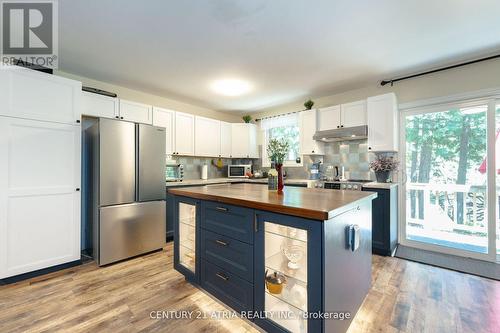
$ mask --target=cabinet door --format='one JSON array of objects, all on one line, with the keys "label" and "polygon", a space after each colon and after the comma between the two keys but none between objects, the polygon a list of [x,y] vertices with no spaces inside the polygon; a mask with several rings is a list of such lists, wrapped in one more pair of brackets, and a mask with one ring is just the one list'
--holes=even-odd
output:
[{"label": "cabinet door", "polygon": [[178,112],[176,112],[175,117],[175,145],[174,154],[181,155],[194,156],[195,152],[194,146],[195,142],[195,131],[194,133],[195,122],[194,115]]},{"label": "cabinet door", "polygon": [[119,118],[119,108],[118,99],[107,96],[86,92],[82,92],[82,97],[81,106],[82,104],[81,114],[89,116],[109,118]]},{"label": "cabinet door", "polygon": [[324,144],[320,142],[314,140],[313,137],[317,130],[317,114],[316,110],[311,110],[307,111],[300,112],[300,132],[301,150],[301,154],[306,155],[322,155],[323,153]]},{"label": "cabinet door", "polygon": [[221,132],[220,121],[213,119],[197,116],[195,118],[195,156],[214,157],[220,156],[221,138]]},{"label": "cabinet door", "polygon": [[249,132],[249,139],[248,146],[249,144],[248,151],[249,149],[248,156],[248,157],[253,158],[259,158],[259,155],[257,141],[257,126],[254,124],[246,124]]},{"label": "cabinet door", "polygon": [[359,101],[345,104],[341,104],[341,127],[349,127],[362,126],[367,124],[366,113],[366,100]]},{"label": "cabinet door", "polygon": [[220,156],[223,157],[227,158],[231,157],[232,136],[231,123],[223,122],[221,122],[221,129],[220,133],[221,143]]},{"label": "cabinet door", "polygon": [[174,150],[175,130],[175,111],[171,110],[164,109],[156,107],[153,107],[153,125],[156,126],[162,127],[166,129],[166,154],[169,155],[173,154]]},{"label": "cabinet door", "polygon": [[120,119],[128,121],[137,123],[152,124],[152,106],[140,103],[124,100],[120,99]]},{"label": "cabinet door", "polygon": [[199,201],[193,199],[187,198],[174,197],[174,240],[174,268],[178,271],[185,275],[186,279],[196,283],[199,283],[200,256],[199,255],[199,229],[200,207]]},{"label": "cabinet door", "polygon": [[231,123],[232,129],[232,145],[231,154],[233,158],[246,158],[249,154],[249,146],[250,134],[247,126],[243,123]]},{"label": "cabinet door", "polygon": [[318,109],[318,130],[320,131],[333,129],[340,128],[341,122],[341,106],[339,105]]},{"label": "cabinet door", "polygon": [[70,124],[74,124],[80,121],[81,101],[81,83],[79,82],[60,77],[15,66],[3,66],[0,70],[0,115]]},{"label": "cabinet door", "polygon": [[397,107],[396,95],[393,93],[367,98],[368,137],[368,149],[371,151],[398,151],[398,130]]},{"label": "cabinet door", "polygon": [[81,137],[80,126],[46,122],[7,117],[0,117],[0,278],[5,278],[81,259],[80,258],[80,144]]},{"label": "cabinet door", "polygon": [[[254,270],[255,310],[274,314],[267,319],[256,319],[256,323],[267,331],[272,332],[291,332],[295,333],[316,332],[322,332],[322,322],[317,320],[308,320],[299,315],[306,312],[312,313],[322,311],[322,273],[322,256],[321,252],[322,242],[321,223],[309,221],[299,218],[264,212],[257,212],[257,226],[254,249]],[[271,277],[275,272],[284,276],[286,280],[281,289],[266,285],[266,274]],[[284,311],[295,315],[291,318],[278,318],[279,311]]]}]

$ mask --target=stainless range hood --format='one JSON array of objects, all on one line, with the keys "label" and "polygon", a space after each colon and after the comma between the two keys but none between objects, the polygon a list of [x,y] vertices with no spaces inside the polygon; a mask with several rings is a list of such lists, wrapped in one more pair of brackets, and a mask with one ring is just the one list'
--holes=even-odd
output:
[{"label": "stainless range hood", "polygon": [[368,134],[368,128],[366,124],[362,126],[348,127],[329,130],[317,131],[313,137],[314,140],[326,142],[342,141],[351,140],[355,140],[366,139]]}]

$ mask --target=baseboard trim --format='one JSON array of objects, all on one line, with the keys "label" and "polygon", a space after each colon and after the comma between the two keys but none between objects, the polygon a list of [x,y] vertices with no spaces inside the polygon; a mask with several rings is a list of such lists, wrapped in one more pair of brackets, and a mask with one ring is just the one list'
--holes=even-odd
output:
[{"label": "baseboard trim", "polygon": [[429,265],[454,270],[460,272],[474,275],[496,280],[500,280],[500,264],[469,258],[462,257],[414,248],[400,245],[398,245],[395,255],[396,257]]},{"label": "baseboard trim", "polygon": [[0,285],[4,285],[16,283],[25,280],[43,275],[51,273],[65,269],[77,266],[82,264],[81,260],[74,261],[46,268],[30,272],[21,274],[14,276],[2,279],[0,279]]}]

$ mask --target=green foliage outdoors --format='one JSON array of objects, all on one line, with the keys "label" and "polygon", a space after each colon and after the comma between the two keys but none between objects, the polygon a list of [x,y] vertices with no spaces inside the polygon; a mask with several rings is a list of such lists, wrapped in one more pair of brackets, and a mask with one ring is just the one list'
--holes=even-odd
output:
[{"label": "green foliage outdoors", "polygon": [[287,141],[289,145],[288,152],[284,158],[284,161],[295,161],[296,158],[300,156],[300,135],[298,126],[287,126],[274,128],[268,130],[268,139],[269,143],[272,139],[283,140]]}]

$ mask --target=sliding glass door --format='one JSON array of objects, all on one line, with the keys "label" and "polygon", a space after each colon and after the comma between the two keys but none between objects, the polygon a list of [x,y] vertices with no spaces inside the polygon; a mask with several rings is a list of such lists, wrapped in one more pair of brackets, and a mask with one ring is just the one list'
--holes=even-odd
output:
[{"label": "sliding glass door", "polygon": [[[488,153],[494,149],[492,142],[496,137],[491,132],[494,127],[500,134],[500,108],[495,108],[495,104],[488,100],[444,105],[425,109],[415,109],[402,112],[401,119],[402,137],[404,141],[402,146],[403,192],[402,244],[420,248],[488,260],[492,260],[500,247],[498,236],[500,204],[500,173],[495,177],[488,166]],[[499,141],[497,159],[500,170],[500,143]],[[496,115],[495,127],[490,124]]]}]

